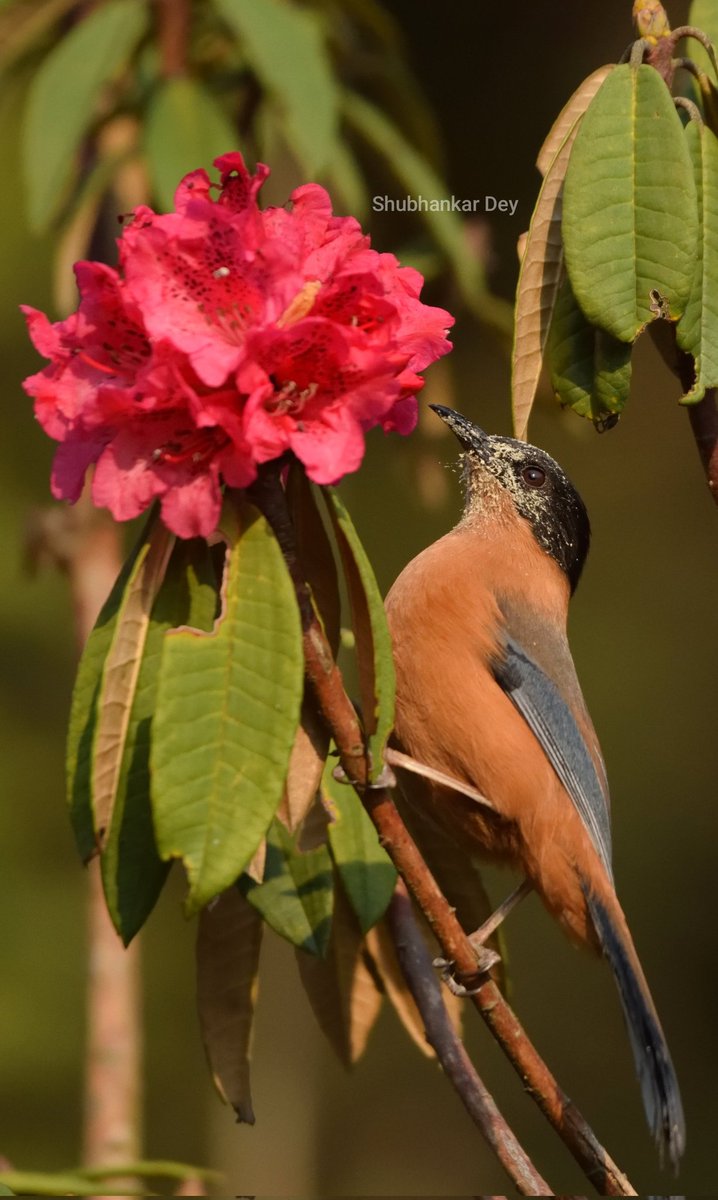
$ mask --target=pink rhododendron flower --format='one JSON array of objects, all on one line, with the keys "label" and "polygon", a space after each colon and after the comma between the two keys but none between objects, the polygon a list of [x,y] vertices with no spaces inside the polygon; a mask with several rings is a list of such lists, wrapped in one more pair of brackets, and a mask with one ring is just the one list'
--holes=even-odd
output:
[{"label": "pink rhododendron flower", "polygon": [[31,339],[50,364],[24,382],[41,425],[59,444],[53,466],[52,494],[73,501],[79,497],[88,467],[94,463],[93,499],[120,520],[134,517],[160,497],[164,522],[181,537],[208,536],[218,525],[222,485],[248,487],[259,464],[292,451],[317,483],[333,483],[362,463],[365,431],[375,426],[408,434],[415,424],[422,369],[451,349],[445,335],[453,317],[418,300],[423,278],[388,254],[375,252],[353,217],[334,217],[326,190],[312,183],[294,190],[287,208],[260,209],[256,198],[269,169],[261,165],[251,177],[239,153],[216,159],[222,182],[215,186],[202,169],[186,176],[177,189],[174,213],[158,215],[145,206],[136,209],[119,242],[119,269],[87,261],[75,265],[80,298],[78,311],[53,325],[42,312],[24,307]]}]

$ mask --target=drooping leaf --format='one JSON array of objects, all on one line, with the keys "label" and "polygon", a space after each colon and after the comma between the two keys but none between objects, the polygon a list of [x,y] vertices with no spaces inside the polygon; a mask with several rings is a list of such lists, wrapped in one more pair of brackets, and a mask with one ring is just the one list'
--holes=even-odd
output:
[{"label": "drooping leaf", "polygon": [[104,839],[101,864],[107,907],[117,929],[126,945],[143,924],[157,899],[169,871],[169,864],[160,860],[155,843],[150,794],[150,748],[159,670],[165,634],[169,629],[184,626],[204,630],[211,630],[216,608],[215,579],[207,546],[203,540],[177,541],[169,562],[162,587],[152,608],[136,685],[126,725],[111,820]]},{"label": "drooping leaf", "polygon": [[357,795],[350,786],[336,781],[332,776],[333,762],[330,758],[324,776],[323,787],[328,796],[336,818],[329,826],[330,847],[344,886],[358,920],[362,933],[366,933],[384,914],[391,898],[396,880],[396,870],[383,847],[379,843],[377,832]]},{"label": "drooping leaf", "polygon": [[579,86],[571,96],[553,124],[537,156],[536,165],[542,175],[546,175],[553,159],[563,144],[566,137],[586,110],[606,77],[614,68],[614,64],[607,64],[592,72]]},{"label": "drooping leaf", "polygon": [[580,113],[567,129],[563,140],[550,162],[535,206],[522,257],[516,296],[514,341],[512,359],[512,403],[514,436],[525,439],[543,362],[543,358],[551,320],[563,273],[563,245],[561,229],[563,183],[580,117]]},{"label": "drooping leaf", "polygon": [[370,203],[368,189],[358,161],[348,144],[341,140],[337,145],[329,171],[330,190],[335,200],[335,211],[351,214],[362,223],[367,217],[370,210]]},{"label": "drooping leaf", "polygon": [[171,210],[177,184],[185,174],[198,167],[210,167],[214,158],[237,148],[237,131],[214,96],[197,80],[184,76],[169,79],[160,83],[148,106],[145,130],[145,148],[154,192],[162,208]]},{"label": "drooping leaf", "polygon": [[199,916],[197,940],[197,987],[198,1009],[203,1042],[215,1086],[223,1100],[232,1106],[240,1122],[255,1124],[250,1085],[250,1058],[252,1031],[257,992],[259,960],[263,926],[261,916],[244,898],[236,886],[224,892],[202,910]]},{"label": "drooping leaf", "polygon": [[149,626],[151,612],[161,586],[175,539],[162,523],[157,523],[136,560],[124,591],[112,640],[107,652],[98,696],[97,715],[93,738],[91,784],[95,831],[102,847],[112,819],[132,708]]},{"label": "drooping leaf", "polygon": [[350,1067],[361,1057],[382,1004],[382,994],[376,973],[371,969],[371,965],[356,918],[343,894],[341,886],[337,884],[330,944],[326,957],[322,959],[298,949],[296,953],[302,982],[320,1027],[343,1064]]},{"label": "drooping leaf", "polygon": [[[345,91],[342,97],[342,110],[347,121],[378,154],[409,195],[423,197],[428,201],[445,199],[447,185],[382,110],[354,92]],[[426,225],[448,261],[464,299],[483,319],[505,332],[512,327],[512,314],[510,308],[489,295],[484,269],[479,257],[470,252],[460,214],[447,209],[433,208],[428,204],[416,214]]]},{"label": "drooping leaf", "polygon": [[341,606],[337,568],[330,540],[316,501],[316,489],[309,481],[302,467],[290,468],[286,494],[295,534],[297,552],[303,575],[311,590],[313,605],[320,618],[332,652],[336,655],[339,643],[341,623]]},{"label": "drooping leaf", "polygon": [[82,140],[97,114],[97,103],[103,88],[123,70],[147,28],[150,13],[142,0],[108,0],[92,9],[62,37],[48,54],[34,77],[28,97],[23,126],[23,161],[29,220],[37,232],[46,229],[65,202],[74,171],[77,153]]},{"label": "drooping leaf", "polygon": [[224,607],[210,635],[187,630],[169,633],[164,640],[151,754],[153,806],[160,856],[182,859],[189,877],[188,911],[194,911],[232,884],[253,857],[281,800],[299,715],[303,685],[303,660],[299,614],[293,587],[280,549],[266,521],[248,503],[241,504],[239,537],[229,550],[223,589]]},{"label": "drooping leaf", "polygon": [[77,0],[47,0],[39,5],[32,0],[28,3],[19,3],[14,0],[3,0],[0,4],[0,72],[5,72],[27,52],[40,43],[48,30],[60,20],[68,10],[72,8]]},{"label": "drooping leaf", "polygon": [[563,234],[567,267],[576,299],[588,320],[620,340],[630,343],[657,314],[656,295],[662,309],[674,320],[683,312],[691,285],[697,245],[697,223],[695,185],[683,129],[670,94],[659,74],[651,66],[625,64],[610,72],[580,122],[564,185]]},{"label": "drooping leaf", "polygon": [[[412,995],[403,976],[392,937],[386,921],[381,920],[366,934],[366,945],[387,996],[404,1028],[422,1053],[429,1057],[434,1057],[435,1053],[427,1038],[423,1021]],[[450,992],[448,988],[442,988],[441,996],[455,1030],[460,1036],[463,1000]]]},{"label": "drooping leaf", "polygon": [[[718,3],[714,0],[693,0],[689,10],[687,25],[702,31],[714,45],[718,42]],[[681,42],[681,52],[687,55],[699,68],[711,74],[715,80],[718,75],[715,61],[704,47],[695,38],[689,38]]]},{"label": "drooping leaf", "polygon": [[703,398],[706,388],[718,388],[718,139],[712,130],[697,120],[690,120],[685,132],[695,176],[698,205],[700,235],[694,282],[686,309],[676,329],[676,340],[680,348],[691,355],[695,362],[695,383],[682,400],[686,402],[697,402]]},{"label": "drooping leaf", "polygon": [[346,509],[334,489],[324,488],[324,495],[334,528],[351,605],[356,648],[364,728],[367,734],[370,759],[370,779],[375,780],[382,772],[384,749],[394,721],[395,681],[391,642],[382,600],[371,565]]},{"label": "drooping leaf", "polygon": [[547,354],[553,390],[560,404],[591,420],[601,429],[623,410],[629,394],[631,374],[631,346],[592,325],[583,314],[573,295],[570,282],[566,276],[560,289],[549,334]]},{"label": "drooping leaf", "polygon": [[241,890],[251,904],[280,936],[311,954],[321,957],[326,954],[331,933],[334,893],[331,861],[328,850],[323,846],[308,852],[299,851],[296,842],[278,821],[274,821],[267,836],[267,851],[263,883],[258,884],[244,874],[240,881]]},{"label": "drooping leaf", "polygon": [[214,0],[217,10],[242,43],[248,59],[260,82],[278,106],[288,143],[310,178],[328,170],[337,144],[338,109],[337,88],[317,14],[308,9],[274,0]]},{"label": "drooping leaf", "polygon": [[80,661],[73,692],[67,741],[66,762],[67,797],[71,821],[81,857],[85,862],[97,852],[97,846],[91,800],[92,749],[97,713],[97,702],[105,661],[114,637],[119,613],[128,581],[136,569],[138,559],[145,555],[158,520],[156,508],[151,514],[131,553],[128,557],[85,645]]},{"label": "drooping leaf", "polygon": [[324,768],[329,742],[329,734],[318,710],[316,701],[309,687],[305,686],[305,693],[301,711],[301,717],[292,749],[284,794],[277,815],[290,833],[294,833],[300,826],[315,799]]}]

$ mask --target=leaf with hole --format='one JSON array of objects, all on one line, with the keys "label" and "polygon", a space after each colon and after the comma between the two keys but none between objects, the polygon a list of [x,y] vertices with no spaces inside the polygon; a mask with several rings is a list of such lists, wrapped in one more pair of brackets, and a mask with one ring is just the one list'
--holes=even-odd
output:
[{"label": "leaf with hole", "polygon": [[249,503],[241,502],[239,535],[229,549],[223,585],[223,608],[211,634],[179,629],[164,637],[151,753],[153,810],[159,852],[164,859],[180,858],[186,869],[190,885],[186,905],[191,913],[236,881],[258,849],[282,797],[300,712],[304,669],[299,614],[294,589],[279,546],[265,519]]}]

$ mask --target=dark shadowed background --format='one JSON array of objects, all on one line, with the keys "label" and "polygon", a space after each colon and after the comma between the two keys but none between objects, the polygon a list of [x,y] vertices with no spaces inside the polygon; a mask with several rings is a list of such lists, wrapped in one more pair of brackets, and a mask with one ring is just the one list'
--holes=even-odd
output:
[{"label": "dark shadowed background", "polygon": [[[718,1120],[715,896],[718,634],[718,514],[708,494],[676,386],[648,344],[637,355],[630,407],[616,429],[601,437],[576,417],[559,412],[544,388],[530,436],[561,460],[587,501],[594,529],[594,547],[573,610],[571,643],[612,780],[617,885],[663,1020],[684,1089],[689,1146],[679,1184],[656,1167],[610,971],[569,947],[533,897],[509,922],[509,949],[516,1010],[560,1079],[639,1191],[710,1191]],[[20,1168],[54,1169],[78,1161],[85,961],[84,880],[64,810],[63,740],[73,673],[74,646],[66,585],[53,572],[32,576],[24,565],[23,545],[29,513],[47,503],[51,445],[35,424],[18,380],[38,367],[16,309],[20,301],[50,307],[49,246],[25,232],[16,153],[18,94],[9,89],[0,100],[0,139],[4,168],[0,204],[3,400],[0,487],[3,652],[0,664],[0,728],[3,792],[0,819],[0,1152]],[[214,1095],[204,1063],[193,1007],[193,934],[180,912],[179,870],[145,932],[147,1156],[198,1161],[226,1171],[226,1193],[321,1195],[490,1193],[506,1183],[437,1067],[420,1057],[392,1015],[384,1012],[364,1058],[350,1076],[338,1066],[313,1023],[288,947],[267,938],[255,1049],[255,1128],[238,1127]],[[494,213],[481,224],[495,289],[509,299],[516,284],[516,237],[527,227],[538,184],[534,157],[557,110],[586,73],[620,55],[630,39],[630,4],[561,1],[548,5],[393,3],[387,5],[403,26],[413,66],[437,114],[450,186],[456,196],[518,199],[516,216]],[[458,480],[441,465],[454,459],[454,445],[426,412],[418,435],[407,441],[373,434],[363,470],[342,489],[385,589],[409,557],[449,528],[459,512]],[[492,432],[510,432],[508,355],[466,315],[454,330],[455,352],[433,374],[421,399],[451,402]],[[585,1180],[536,1112],[472,1011],[466,1019],[470,1051],[509,1119],[555,1190],[585,1192]],[[384,214],[373,230],[378,249],[407,242],[407,216]],[[498,901],[512,881],[494,873],[488,879]],[[687,3],[669,6],[674,26],[686,19]],[[400,195],[389,179],[381,192]]]}]

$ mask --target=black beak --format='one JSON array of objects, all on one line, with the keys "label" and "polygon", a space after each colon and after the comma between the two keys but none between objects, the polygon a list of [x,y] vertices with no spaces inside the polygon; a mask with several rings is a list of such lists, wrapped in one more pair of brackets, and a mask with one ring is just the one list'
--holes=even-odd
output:
[{"label": "black beak", "polygon": [[464,450],[474,452],[482,461],[487,462],[491,456],[490,444],[491,438],[485,431],[451,408],[436,404],[428,405],[450,428]]}]

